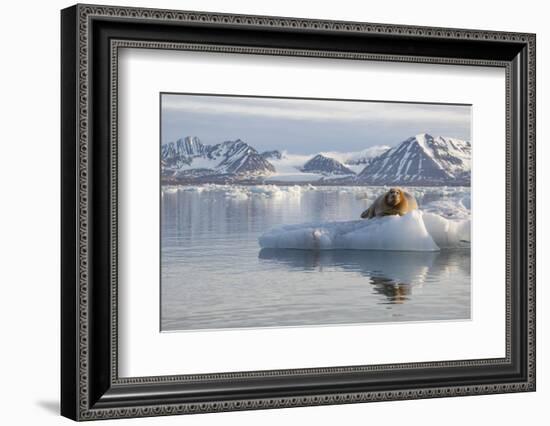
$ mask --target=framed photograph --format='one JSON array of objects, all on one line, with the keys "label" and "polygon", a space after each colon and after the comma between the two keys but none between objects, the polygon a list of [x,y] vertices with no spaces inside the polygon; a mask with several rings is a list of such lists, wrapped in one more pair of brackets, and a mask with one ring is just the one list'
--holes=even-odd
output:
[{"label": "framed photograph", "polygon": [[85,5],[77,5],[61,11],[62,85],[62,306],[61,413],[74,421],[529,391],[535,391],[535,38],[534,34]]}]

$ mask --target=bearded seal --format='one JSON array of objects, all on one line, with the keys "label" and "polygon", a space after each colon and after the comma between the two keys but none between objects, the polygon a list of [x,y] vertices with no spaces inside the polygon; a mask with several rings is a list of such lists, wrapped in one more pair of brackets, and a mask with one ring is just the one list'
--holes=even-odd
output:
[{"label": "bearded seal", "polygon": [[418,209],[418,206],[415,197],[400,188],[391,188],[388,192],[379,196],[370,207],[361,214],[361,218],[366,219],[370,219],[374,217],[392,215],[404,215],[413,210]]}]

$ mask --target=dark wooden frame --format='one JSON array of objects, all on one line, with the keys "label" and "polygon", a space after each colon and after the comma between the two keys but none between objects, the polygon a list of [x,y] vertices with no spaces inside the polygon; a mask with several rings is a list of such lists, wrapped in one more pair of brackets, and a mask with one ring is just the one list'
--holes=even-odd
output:
[{"label": "dark wooden frame", "polygon": [[[62,89],[61,146],[62,178],[61,389],[61,413],[71,419],[80,420],[283,407],[526,391],[535,391],[535,35],[485,31],[190,12],[89,5],[76,5],[61,11]],[[249,54],[312,56],[354,60],[381,60],[502,67],[506,69],[506,177],[507,210],[506,215],[506,354],[505,358],[368,366],[331,366],[315,369],[262,371],[179,376],[119,378],[117,362],[117,157],[116,136],[117,92],[117,52],[120,47],[222,51]]]}]

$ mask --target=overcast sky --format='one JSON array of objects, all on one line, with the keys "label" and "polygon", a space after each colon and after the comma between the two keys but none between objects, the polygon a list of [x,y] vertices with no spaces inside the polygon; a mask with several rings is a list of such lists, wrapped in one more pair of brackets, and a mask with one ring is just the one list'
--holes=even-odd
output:
[{"label": "overcast sky", "polygon": [[380,102],[283,99],[223,96],[208,96],[163,94],[161,100],[162,144],[187,136],[198,136],[204,144],[214,144],[229,140],[241,139],[260,151],[276,149],[298,154],[309,154],[321,151],[357,151],[376,145],[394,146],[411,136],[424,132],[432,134],[470,140],[471,122],[471,107],[461,105],[396,103]]}]

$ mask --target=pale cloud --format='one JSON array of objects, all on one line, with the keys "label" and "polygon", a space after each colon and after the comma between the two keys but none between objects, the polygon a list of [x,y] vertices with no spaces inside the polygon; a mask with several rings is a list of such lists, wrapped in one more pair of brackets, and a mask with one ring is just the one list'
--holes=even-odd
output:
[{"label": "pale cloud", "polygon": [[470,140],[471,130],[471,107],[466,105],[396,103],[386,102],[292,99],[180,94],[163,94],[161,106],[162,132],[162,144],[187,136],[198,136],[204,143],[211,144],[239,138],[249,143],[260,151],[273,149],[286,150],[290,153],[308,155],[320,152],[330,152],[335,156],[364,150],[374,146],[385,145],[393,146],[414,135],[425,132],[438,135]]},{"label": "pale cloud", "polygon": [[433,104],[394,103],[384,102],[314,100],[267,98],[204,96],[175,95],[165,94],[162,99],[163,110],[184,113],[244,116],[251,116],[278,119],[296,120],[371,121],[379,122],[420,121],[436,120],[450,123],[463,123],[470,120],[470,110],[468,106]]}]

